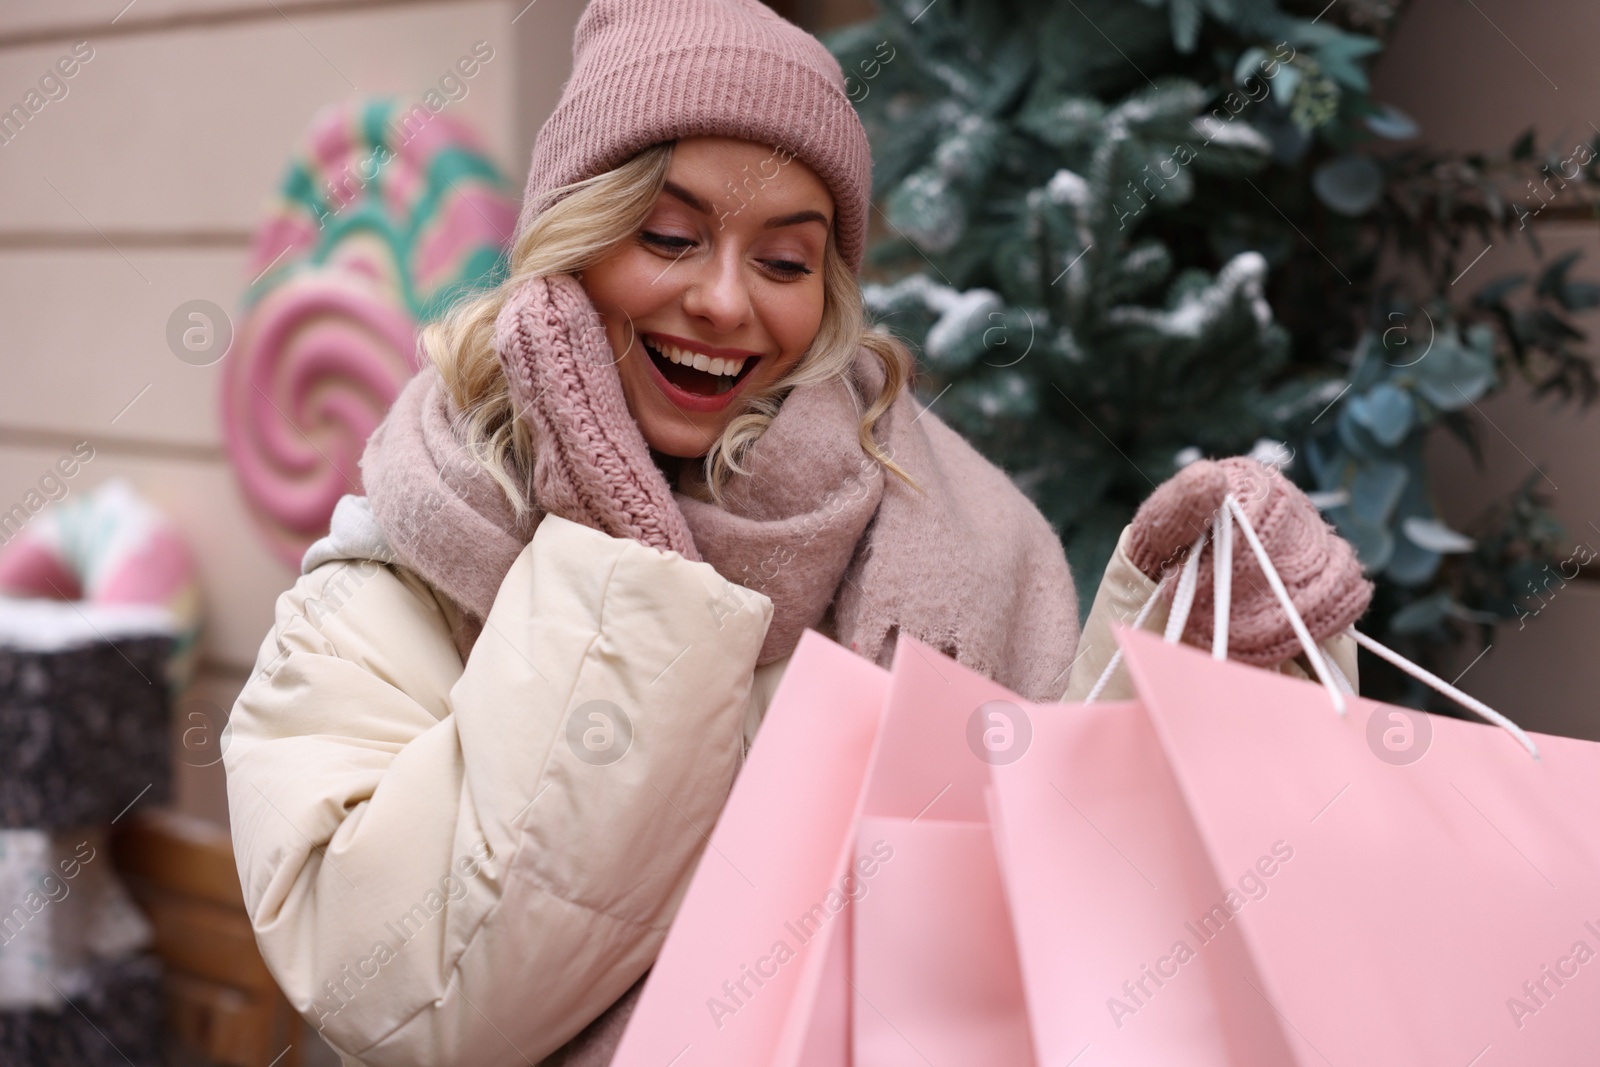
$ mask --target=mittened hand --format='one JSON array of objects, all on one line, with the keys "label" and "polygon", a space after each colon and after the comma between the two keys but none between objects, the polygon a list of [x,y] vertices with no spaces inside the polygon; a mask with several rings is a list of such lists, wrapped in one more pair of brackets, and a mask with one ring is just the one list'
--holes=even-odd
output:
[{"label": "mittened hand", "polygon": [[[1243,456],[1191,463],[1157,489],[1136,513],[1123,549],[1132,563],[1150,578],[1158,579],[1166,568],[1180,566],[1200,533],[1208,528],[1230,494],[1248,518],[1313,638],[1319,643],[1351,626],[1366,610],[1373,593],[1352,547],[1327,523],[1304,493],[1275,469]],[[1234,529],[1228,655],[1241,661],[1266,667],[1294,657],[1300,650],[1299,640],[1241,531]],[[1213,621],[1214,537],[1203,548],[1195,600],[1183,637],[1190,643],[1209,648]]]},{"label": "mittened hand", "polygon": [[1132,523],[1125,549],[1130,561],[1151,579],[1159,579],[1166,568],[1180,565],[1197,538],[1209,528],[1221,507],[1229,487],[1228,472],[1217,462],[1201,460],[1189,464],[1155,490],[1137,512]]},{"label": "mittened hand", "polygon": [[600,317],[579,282],[567,273],[527,280],[506,302],[496,320],[495,343],[517,417],[526,421],[535,449],[534,487],[537,507],[616,537],[626,537],[697,561],[701,558],[664,474],[654,463],[640,428],[628,410],[614,356]]}]

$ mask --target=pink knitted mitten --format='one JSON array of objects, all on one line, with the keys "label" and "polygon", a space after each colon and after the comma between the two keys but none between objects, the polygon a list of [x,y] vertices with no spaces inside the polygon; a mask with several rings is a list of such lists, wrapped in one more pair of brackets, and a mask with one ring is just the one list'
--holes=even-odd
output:
[{"label": "pink knitted mitten", "polygon": [[[1365,611],[1373,594],[1373,584],[1364,578],[1353,548],[1322,518],[1311,501],[1279,472],[1244,456],[1191,463],[1157,489],[1135,514],[1125,549],[1132,563],[1150,578],[1160,578],[1164,568],[1180,565],[1200,532],[1208,527],[1228,492],[1239,502],[1312,635],[1319,643],[1351,626]],[[1242,532],[1234,525],[1229,657],[1267,667],[1299,654],[1301,646]],[[1210,648],[1214,608],[1214,537],[1204,547],[1194,603],[1183,637],[1186,642]]]},{"label": "pink knitted mitten", "polygon": [[542,509],[616,537],[625,537],[697,561],[701,558],[663,472],[653,463],[646,440],[627,407],[614,356],[598,313],[578,280],[566,273],[527,280],[506,302],[496,320],[495,343],[518,417],[526,420],[535,446],[535,503]]}]

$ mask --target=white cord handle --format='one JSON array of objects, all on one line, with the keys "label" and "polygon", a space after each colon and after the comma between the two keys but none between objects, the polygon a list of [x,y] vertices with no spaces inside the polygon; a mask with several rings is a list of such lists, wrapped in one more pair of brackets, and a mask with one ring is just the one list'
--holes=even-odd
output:
[{"label": "white cord handle", "polygon": [[[1334,663],[1322,655],[1248,518],[1236,499],[1229,493],[1211,526],[1215,537],[1213,659],[1226,659],[1231,603],[1232,551],[1232,524],[1236,519],[1274,594],[1287,617],[1313,669],[1341,717],[1347,714],[1346,694],[1355,695],[1355,688]],[[1510,733],[1536,761],[1541,757],[1532,738],[1510,719],[1370,637],[1350,627],[1349,634],[1362,647]],[[1195,542],[1179,573],[1173,604],[1163,638],[1168,644],[1181,640],[1196,594],[1200,556],[1209,533],[1203,531]],[[1105,688],[1123,657],[1119,646],[1084,701],[1093,703]],[[1133,628],[1140,629],[1172,576],[1167,572],[1133,621]]]},{"label": "white cord handle", "polygon": [[[1118,647],[1084,700],[1085,704],[1095,702],[1106,687],[1122,659],[1122,649]],[[1133,619],[1132,628],[1139,629],[1152,611],[1167,581],[1167,577],[1164,577]]]},{"label": "white cord handle", "polygon": [[[1198,580],[1198,559],[1207,534],[1202,530],[1180,572],[1173,606],[1164,635],[1166,643],[1176,643],[1180,638],[1193,602]],[[1122,660],[1122,649],[1118,647],[1084,700],[1085,704],[1095,702],[1103,692]],[[1141,629],[1171,579],[1171,572],[1167,571],[1132,621],[1132,629]]]},{"label": "white cord handle", "polygon": [[1357,631],[1353,627],[1348,631],[1358,644],[1412,676],[1448,696],[1492,723],[1506,730],[1516,738],[1535,760],[1541,759],[1536,745],[1526,732],[1505,716],[1368,636]]},{"label": "white cord handle", "polygon": [[1203,530],[1194,543],[1181,569],[1172,607],[1164,633],[1164,642],[1171,644],[1178,643],[1186,626],[1197,591],[1200,558],[1208,533]]},{"label": "white cord handle", "polygon": [[[1345,690],[1353,692],[1353,688],[1337,669],[1318,652],[1313,653],[1309,633],[1246,516],[1235,500],[1230,496],[1225,498],[1226,510],[1234,512],[1269,583],[1289,617],[1291,623],[1320,679],[1335,697],[1335,707],[1344,715],[1344,700],[1329,671],[1337,672]],[[1508,718],[1372,638],[1350,627],[1349,633],[1359,645],[1509,732],[1536,760],[1540,759],[1537,747],[1529,735]]]},{"label": "white cord handle", "polygon": [[1334,681],[1321,653],[1289,595],[1244,511],[1231,494],[1224,497],[1224,509],[1232,512],[1264,573],[1273,592],[1284,610],[1313,670],[1329,694],[1335,710],[1342,717],[1347,714],[1347,707],[1343,692]]}]

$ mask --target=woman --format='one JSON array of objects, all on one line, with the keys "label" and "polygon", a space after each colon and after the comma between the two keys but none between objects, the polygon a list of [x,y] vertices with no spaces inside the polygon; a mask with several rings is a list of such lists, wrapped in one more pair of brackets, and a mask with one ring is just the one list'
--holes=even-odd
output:
[{"label": "woman", "polygon": [[[348,1061],[366,1064],[524,1063],[550,1056],[620,999],[649,967],[794,644],[809,626],[884,664],[904,630],[1035,699],[1062,693],[1077,641],[1077,601],[1057,534],[1006,477],[910,397],[910,356],[890,335],[864,328],[858,283],[870,196],[870,151],[835,62],[819,42],[751,0],[667,4],[595,0],[576,29],[574,73],[536,144],[507,280],[425,334],[430,363],[404,390],[362,457],[366,497],[341,500],[329,537],[312,549],[233,711],[226,765],[241,881],[264,956],[293,1004]],[[604,1050],[615,1038],[600,1024],[579,1044]]]},{"label": "woman", "polygon": [[[537,141],[505,284],[460,306],[423,337],[429,359],[371,438],[362,462],[366,495],[341,500],[328,537],[310,549],[233,711],[225,760],[240,878],[262,953],[287,996],[349,1064],[607,1063],[642,976],[650,966],[797,640],[810,627],[886,666],[901,632],[913,635],[1035,701],[1061,697],[1078,647],[1077,600],[1057,534],[1007,477],[910,397],[911,358],[892,336],[864,327],[858,281],[869,208],[871,155],[835,62],[819,42],[752,0],[593,0],[576,29],[573,75]],[[1142,558],[1161,561],[1160,537],[1145,537]]]}]

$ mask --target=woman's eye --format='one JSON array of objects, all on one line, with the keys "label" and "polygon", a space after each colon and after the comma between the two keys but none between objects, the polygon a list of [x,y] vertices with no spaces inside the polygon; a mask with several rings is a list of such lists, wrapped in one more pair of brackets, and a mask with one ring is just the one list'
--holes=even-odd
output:
[{"label": "woman's eye", "polygon": [[763,261],[778,273],[788,278],[798,278],[813,273],[810,269],[805,267],[803,263],[788,261],[770,261]]},{"label": "woman's eye", "polygon": [[[689,239],[656,233],[649,231],[641,231],[639,236],[642,242],[674,253],[680,253],[696,243]],[[787,280],[793,280],[814,273],[801,262],[782,260],[763,260],[764,264],[777,275]]]},{"label": "woman's eye", "polygon": [[689,240],[684,238],[665,235],[645,231],[640,233],[640,239],[644,242],[675,251],[680,251],[685,247],[694,244]]}]

